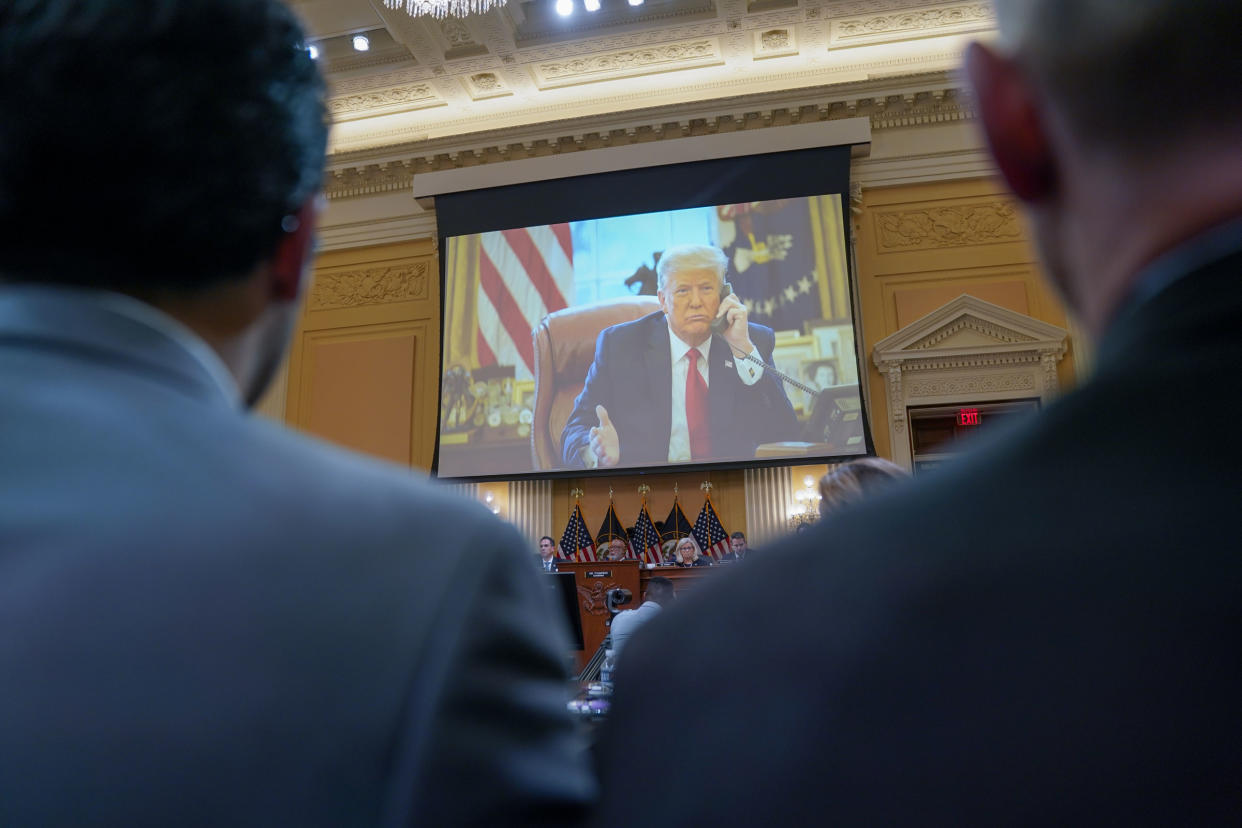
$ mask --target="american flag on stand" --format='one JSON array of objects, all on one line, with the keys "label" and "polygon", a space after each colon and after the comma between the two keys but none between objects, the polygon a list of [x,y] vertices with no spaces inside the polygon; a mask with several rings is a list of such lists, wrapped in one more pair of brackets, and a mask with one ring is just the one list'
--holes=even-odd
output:
[{"label": "american flag on stand", "polygon": [[528,379],[533,376],[534,362],[532,331],[541,319],[549,313],[566,308],[573,293],[573,246],[569,223],[483,233],[480,238],[477,348],[480,367],[495,365],[514,365],[516,379]]},{"label": "american flag on stand", "polygon": [[575,503],[574,509],[562,537],[560,546],[564,554],[569,560],[584,561],[596,561],[594,543],[585,523],[579,503]]},{"label": "american flag on stand", "polygon": [[730,550],[729,536],[719,519],[708,495],[693,527],[693,535],[703,553],[717,562]]},{"label": "american flag on stand", "polygon": [[639,515],[634,524],[633,548],[643,562],[650,564],[662,564],[662,550],[661,539],[654,526],[644,500]]}]

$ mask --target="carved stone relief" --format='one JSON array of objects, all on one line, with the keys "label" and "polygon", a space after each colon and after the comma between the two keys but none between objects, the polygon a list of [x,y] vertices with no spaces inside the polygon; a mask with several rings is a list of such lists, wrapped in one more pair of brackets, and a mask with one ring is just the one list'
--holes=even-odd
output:
[{"label": "carved stone relief", "polygon": [[421,83],[413,85],[330,99],[328,103],[328,111],[335,116],[341,116],[363,111],[394,106],[413,104],[435,105],[442,102],[430,84]]},{"label": "carved stone relief", "polygon": [[333,273],[317,274],[309,298],[309,309],[322,310],[354,307],[423,299],[428,298],[429,274],[429,263],[423,261],[395,267],[380,267]]},{"label": "carved stone relief", "polygon": [[599,55],[593,55],[562,61],[553,61],[540,64],[535,67],[536,76],[543,86],[565,85],[658,72],[711,65],[722,62],[718,42],[714,38],[666,44]]},{"label": "carved stone relief", "polygon": [[930,397],[1007,392],[1036,391],[1034,376],[1029,372],[967,377],[912,380],[907,384],[906,397]]},{"label": "carved stone relief", "polygon": [[964,330],[971,330],[985,335],[999,342],[1014,344],[1024,342],[1034,342],[1034,338],[1009,329],[1003,328],[993,323],[969,315],[962,317],[953,323],[942,328],[933,334],[910,346],[909,350],[918,350],[934,348],[945,340],[957,333]]},{"label": "carved stone relief", "polygon": [[758,59],[794,54],[798,52],[793,27],[777,28],[757,31],[755,35],[754,57]]},{"label": "carved stone relief", "polygon": [[944,34],[976,30],[994,25],[995,19],[989,3],[967,3],[842,19],[833,22],[831,44],[837,48],[858,45],[886,42],[905,38],[910,35]]},{"label": "carved stone relief", "polygon": [[979,204],[884,212],[876,214],[877,242],[880,250],[917,250],[1016,241],[1022,239],[1022,230],[1018,214],[1014,206],[1007,200]]}]

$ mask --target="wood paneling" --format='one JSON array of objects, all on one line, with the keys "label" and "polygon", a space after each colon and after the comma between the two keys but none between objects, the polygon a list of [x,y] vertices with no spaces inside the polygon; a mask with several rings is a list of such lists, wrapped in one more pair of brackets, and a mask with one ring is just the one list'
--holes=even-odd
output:
[{"label": "wood paneling", "polygon": [[[993,179],[973,179],[864,190],[861,211],[855,216],[855,247],[864,349],[862,359],[869,376],[871,426],[878,454],[891,458],[885,385],[871,358],[875,343],[965,293],[1067,329],[1071,327],[1060,301],[1043,285],[1019,210],[999,182]],[[1063,389],[1072,386],[1076,380],[1073,343],[1058,372]]]},{"label": "wood paneling", "polygon": [[421,241],[329,252],[319,258],[306,299],[306,305],[290,351],[286,418],[291,424],[343,445],[413,467],[428,469],[433,458],[436,421],[440,327],[438,266],[434,241]]}]

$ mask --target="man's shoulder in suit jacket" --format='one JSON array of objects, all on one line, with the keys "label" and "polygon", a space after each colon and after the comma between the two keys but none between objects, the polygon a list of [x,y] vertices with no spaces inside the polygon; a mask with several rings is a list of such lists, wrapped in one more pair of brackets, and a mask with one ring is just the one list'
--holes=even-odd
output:
[{"label": "man's shoulder in suit jacket", "polygon": [[[627,824],[640,810],[646,825],[892,823],[1227,822],[1242,808],[1235,770],[1242,755],[1242,721],[1235,712],[1242,676],[1234,642],[1242,619],[1242,568],[1235,517],[1242,443],[1234,437],[1242,387],[1217,381],[1242,360],[1242,254],[1182,280],[1117,323],[1102,344],[1096,376],[1015,431],[957,461],[775,546],[746,567],[719,574],[640,631],[628,645],[602,750],[606,795],[601,825]],[[652,789],[634,809],[616,782],[640,771],[641,760],[624,749],[635,740],[674,767],[709,755],[724,770],[710,790]],[[650,694],[699,699],[680,713],[677,729],[643,724]],[[1218,390],[1211,406],[1186,408],[1207,386]]]},{"label": "man's shoulder in suit jacket", "polygon": [[184,350],[153,330],[54,292],[5,290],[0,296],[0,417],[1,564],[0,687],[0,822],[147,824],[538,824],[576,819],[595,790],[565,705],[565,638],[520,536],[485,510],[417,479],[411,471],[345,451],[239,411]]}]

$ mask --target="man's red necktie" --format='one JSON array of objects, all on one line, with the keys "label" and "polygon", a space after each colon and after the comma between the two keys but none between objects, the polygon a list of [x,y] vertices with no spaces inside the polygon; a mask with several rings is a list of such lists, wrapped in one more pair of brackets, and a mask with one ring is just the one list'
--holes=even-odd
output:
[{"label": "man's red necktie", "polygon": [[685,406],[689,437],[691,458],[697,460],[711,458],[710,421],[708,409],[708,400],[707,385],[697,367],[697,362],[701,355],[697,348],[692,348],[686,353],[689,361],[685,392]]}]

